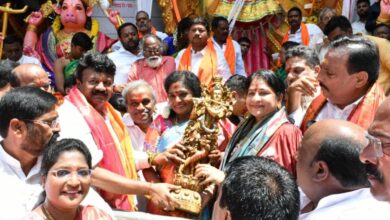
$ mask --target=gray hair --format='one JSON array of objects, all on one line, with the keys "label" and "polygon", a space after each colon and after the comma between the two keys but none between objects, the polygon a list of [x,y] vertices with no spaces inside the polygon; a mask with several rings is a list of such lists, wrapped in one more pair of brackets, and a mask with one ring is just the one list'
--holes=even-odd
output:
[{"label": "gray hair", "polygon": [[134,90],[142,87],[147,89],[151,92],[152,96],[152,99],[155,103],[156,101],[156,94],[151,85],[146,82],[147,81],[141,80],[135,80],[137,81],[133,81],[129,83],[128,83],[122,92],[122,95],[125,99],[126,104],[127,104],[127,100],[126,97],[128,93]]},{"label": "gray hair", "polygon": [[146,36],[145,34],[140,42],[140,46],[143,50],[144,42],[149,38],[153,38],[159,42],[160,43],[160,47],[163,42],[157,35],[153,34],[146,34]]},{"label": "gray hair", "polygon": [[329,12],[334,13],[332,14],[336,15],[336,10],[333,8],[326,7],[324,8],[319,12],[318,17],[320,21],[321,21],[324,15]]}]

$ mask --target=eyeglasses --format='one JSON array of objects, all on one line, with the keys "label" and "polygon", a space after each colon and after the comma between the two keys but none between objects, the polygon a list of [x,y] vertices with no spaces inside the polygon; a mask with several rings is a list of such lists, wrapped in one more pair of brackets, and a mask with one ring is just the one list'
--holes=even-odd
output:
[{"label": "eyeglasses", "polygon": [[379,158],[383,157],[385,155],[383,154],[390,156],[390,152],[385,153],[384,150],[385,149],[389,147],[390,147],[390,143],[383,143],[380,139],[373,136],[369,134],[365,134],[367,135],[365,136],[368,141],[368,143],[362,150],[362,151],[370,147],[372,147],[374,151],[376,157]]},{"label": "eyeglasses", "polygon": [[153,53],[161,52],[161,48],[163,47],[152,48],[148,47],[146,47],[142,50],[145,52],[150,52],[148,53],[155,52]]},{"label": "eyeglasses", "polygon": [[49,127],[53,129],[53,128],[57,128],[59,124],[58,119],[59,118],[54,118],[56,119],[49,121],[41,120],[37,120],[21,119],[22,120],[27,122],[31,122],[41,124],[45,124],[49,126]]},{"label": "eyeglasses", "polygon": [[75,172],[79,180],[84,180],[90,177],[92,172],[92,170],[90,169],[81,169],[74,172],[64,169],[58,169],[60,170],[56,170],[49,172],[52,174],[56,177],[63,180],[69,180],[72,176]]}]

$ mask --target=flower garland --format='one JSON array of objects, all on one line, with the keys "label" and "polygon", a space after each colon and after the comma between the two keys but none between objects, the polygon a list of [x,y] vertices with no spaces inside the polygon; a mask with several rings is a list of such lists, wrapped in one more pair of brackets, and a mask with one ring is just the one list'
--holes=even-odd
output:
[{"label": "flower garland", "polygon": [[[92,38],[96,37],[99,31],[99,23],[96,19],[92,19],[92,26],[90,31],[89,31],[88,35]],[[61,21],[60,16],[56,16],[56,17],[52,25],[51,26],[54,34],[57,38],[57,35],[61,28]]]}]

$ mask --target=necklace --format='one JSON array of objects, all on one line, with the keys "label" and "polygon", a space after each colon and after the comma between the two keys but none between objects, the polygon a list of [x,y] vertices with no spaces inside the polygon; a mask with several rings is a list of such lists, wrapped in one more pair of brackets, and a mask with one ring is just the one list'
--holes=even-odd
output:
[{"label": "necklace", "polygon": [[42,209],[43,213],[48,220],[55,220],[55,219],[50,213],[47,209],[44,203],[42,206]]},{"label": "necklace", "polygon": [[[48,210],[44,203],[43,205],[42,203],[42,209],[43,213],[45,216],[47,220],[56,220]],[[76,213],[76,217],[78,215],[79,211],[80,206],[79,208],[78,206]]]}]

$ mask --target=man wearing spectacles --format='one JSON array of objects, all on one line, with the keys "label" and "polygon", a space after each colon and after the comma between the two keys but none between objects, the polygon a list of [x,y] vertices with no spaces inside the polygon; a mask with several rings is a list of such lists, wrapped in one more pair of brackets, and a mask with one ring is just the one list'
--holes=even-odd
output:
[{"label": "man wearing spectacles", "polygon": [[362,151],[360,155],[360,160],[364,163],[366,167],[366,171],[369,181],[371,185],[371,193],[379,200],[390,202],[390,100],[388,97],[380,106],[374,118],[374,120],[368,130],[368,135],[366,136],[369,141],[365,148]]},{"label": "man wearing spectacles", "polygon": [[2,186],[0,189],[0,202],[2,209],[0,213],[0,219],[23,219],[38,203],[42,191],[40,171],[41,159],[41,155],[46,146],[53,142],[57,139],[60,128],[56,120],[58,116],[57,110],[57,99],[51,94],[34,87],[20,87],[12,90],[5,94],[0,101],[0,134],[5,139],[1,142],[0,151],[0,178],[2,182]]},{"label": "man wearing spectacles", "polygon": [[311,126],[304,135],[301,146],[298,152],[297,163],[297,181],[301,191],[301,211],[300,220],[354,219],[372,219],[381,220],[388,219],[388,212],[390,204],[378,201],[372,196],[368,187],[369,185],[365,171],[365,167],[359,160],[359,152],[368,142],[365,136],[365,131],[357,125],[350,122],[338,120],[330,120],[329,119],[319,121]]},{"label": "man wearing spectacles", "polygon": [[157,103],[167,102],[167,95],[164,88],[164,81],[167,76],[175,70],[175,61],[172,57],[168,56],[162,56],[162,42],[160,38],[152,34],[148,34],[143,37],[143,39],[141,43],[143,51],[144,58],[137,61],[133,63],[128,77],[128,82],[130,82],[141,79],[146,81],[148,83],[155,89],[157,97]]}]

